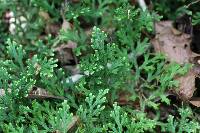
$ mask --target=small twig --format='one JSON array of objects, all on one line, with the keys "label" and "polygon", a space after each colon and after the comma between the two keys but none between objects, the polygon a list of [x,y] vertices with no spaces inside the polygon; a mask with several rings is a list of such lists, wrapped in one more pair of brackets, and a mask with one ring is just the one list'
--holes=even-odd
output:
[{"label": "small twig", "polygon": [[200,0],[197,0],[190,3],[191,4],[186,5],[186,8],[188,8],[192,5],[197,3],[200,2]]}]

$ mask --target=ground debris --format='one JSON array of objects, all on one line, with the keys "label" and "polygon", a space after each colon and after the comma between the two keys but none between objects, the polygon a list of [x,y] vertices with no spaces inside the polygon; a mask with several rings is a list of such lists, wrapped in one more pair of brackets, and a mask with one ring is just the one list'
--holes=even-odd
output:
[{"label": "ground debris", "polygon": [[[171,21],[162,21],[155,23],[155,28],[156,34],[155,38],[151,41],[156,52],[160,52],[165,54],[170,62],[175,62],[181,64],[179,65],[183,65],[187,63],[194,63],[194,58],[199,55],[192,52],[192,51],[190,46],[192,41],[192,37],[190,34],[182,33],[184,32],[178,30],[173,27],[173,22]],[[195,85],[195,80],[199,73],[200,69],[198,65],[197,65],[193,67],[192,67],[186,75],[177,77],[175,79],[179,81],[179,87],[180,88],[175,91],[178,95],[180,99],[184,100],[189,100],[193,95],[194,91],[196,90]]]},{"label": "ground debris", "polygon": [[[73,116],[71,121],[67,127],[67,132],[72,133],[74,133],[77,129],[78,125],[80,121],[80,118],[77,116]],[[61,132],[57,130],[53,132],[51,133],[61,133]]]},{"label": "ground debris", "polygon": [[73,50],[76,46],[76,43],[72,42],[73,41],[68,41],[68,43],[67,44],[63,44],[55,48],[55,50],[56,56],[58,60],[61,64],[61,66],[70,65],[76,65],[77,63],[77,59],[73,51]]},{"label": "ground debris", "polygon": [[191,36],[188,34],[182,33],[174,28],[173,29],[172,22],[173,21],[166,21],[162,22],[162,21],[155,24],[156,32],[156,37],[151,41],[154,47],[156,52],[160,52],[165,53],[168,58],[169,61],[174,61],[180,64],[189,63],[190,59],[192,55],[192,51],[190,50]]},{"label": "ground debris", "polygon": [[50,92],[42,88],[38,87],[33,87],[31,91],[29,93],[28,98],[35,99],[49,99],[47,98],[54,99],[62,99],[60,100],[66,99],[64,97],[52,95]]},{"label": "ground debris", "polygon": [[198,107],[200,107],[200,98],[198,97],[192,97],[194,98],[190,99],[190,103],[195,106]]},{"label": "ground debris", "polygon": [[[37,88],[36,86],[32,88],[29,92],[27,98],[34,99],[57,99],[64,100],[65,98],[66,97],[56,96],[52,94],[48,91],[42,88],[38,87]],[[6,91],[4,89],[0,89],[0,97],[2,97],[6,95]],[[8,89],[8,93],[10,93],[13,91],[10,89]]]}]

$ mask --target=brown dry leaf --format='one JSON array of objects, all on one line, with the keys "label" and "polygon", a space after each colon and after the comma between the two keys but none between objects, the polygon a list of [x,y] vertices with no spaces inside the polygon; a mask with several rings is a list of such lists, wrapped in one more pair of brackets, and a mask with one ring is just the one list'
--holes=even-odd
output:
[{"label": "brown dry leaf", "polygon": [[75,132],[77,127],[78,127],[78,123],[80,122],[80,118],[77,116],[73,116],[71,123],[67,126],[67,131],[70,133],[71,133]]},{"label": "brown dry leaf", "polygon": [[[33,87],[31,91],[29,93],[28,98],[39,99],[53,98],[54,99],[61,99],[62,100],[66,98],[59,96],[55,96],[50,93],[46,90],[38,87]],[[4,89],[0,89],[0,97],[3,96],[5,96],[5,90]],[[11,89],[8,89],[8,92],[11,93]]]},{"label": "brown dry leaf", "polygon": [[[56,48],[55,49],[56,54],[57,52],[57,57],[59,61],[60,61],[62,66],[67,65],[75,65],[70,63],[73,62],[76,64],[77,63],[77,59],[74,53],[73,54],[73,49],[77,47],[77,43],[74,42],[70,40],[68,41],[66,42],[68,43],[65,43],[61,45],[60,45]],[[65,31],[70,30],[71,28],[71,26],[69,22],[65,19],[63,19],[62,29]]]},{"label": "brown dry leaf", "polygon": [[[190,44],[192,40],[191,37],[191,35],[183,33],[180,32],[173,28],[172,21],[162,21],[155,24],[156,36],[152,41],[151,41],[153,45],[156,52],[161,52],[165,54],[168,58],[169,61],[174,62],[174,61],[182,65],[182,64],[189,63],[194,57],[194,55],[190,48]],[[195,79],[198,74],[196,70],[196,68],[191,68],[191,70],[184,76],[176,78],[179,82],[180,83],[179,88],[176,92],[177,92],[181,99],[186,100],[190,99],[193,95],[194,91],[196,90],[195,85]]]},{"label": "brown dry leaf", "polygon": [[73,41],[68,41],[68,44],[63,44],[59,46],[56,48],[55,49],[56,54],[57,58],[61,64],[62,66],[69,65],[76,65],[77,63],[77,59],[74,53],[73,52],[73,48],[77,47],[76,46],[76,43],[72,42]]},{"label": "brown dry leaf", "polygon": [[46,27],[45,28],[45,33],[47,34],[51,34],[55,36],[58,35],[59,31],[61,26],[59,24],[53,23],[47,23]]},{"label": "brown dry leaf", "polygon": [[174,61],[180,64],[189,63],[192,53],[191,49],[190,51],[191,36],[187,34],[183,33],[181,34],[176,30],[174,29],[172,25],[172,21],[165,21],[163,22],[159,22],[155,24],[156,32],[156,36],[152,41],[152,43],[156,51],[156,52],[160,52],[165,53],[168,58],[170,61]]},{"label": "brown dry leaf", "polygon": [[193,95],[194,91],[196,90],[195,86],[195,82],[196,74],[193,70],[191,70],[185,75],[177,78],[175,79],[179,81],[179,90],[178,88],[177,92],[181,99],[186,100],[190,99]]},{"label": "brown dry leaf", "polygon": [[61,99],[62,100],[66,98],[59,96],[55,96],[50,93],[46,90],[42,88],[37,87],[33,87],[33,88],[29,93],[28,98],[39,99],[53,98],[54,99]]},{"label": "brown dry leaf", "polygon": [[39,15],[45,22],[46,23],[45,32],[47,34],[57,35],[60,29],[60,25],[55,23],[51,23],[51,19],[48,13],[44,11],[40,11],[39,14]]},{"label": "brown dry leaf", "polygon": [[193,105],[197,107],[200,107],[200,98],[198,97],[194,97],[196,98],[192,98],[189,102]]},{"label": "brown dry leaf", "polygon": [[[73,116],[72,119],[71,123],[69,123],[69,125],[67,127],[67,132],[69,133],[73,133],[77,130],[78,124],[80,120],[78,116]],[[62,133],[58,130],[55,131],[51,133]]]}]

